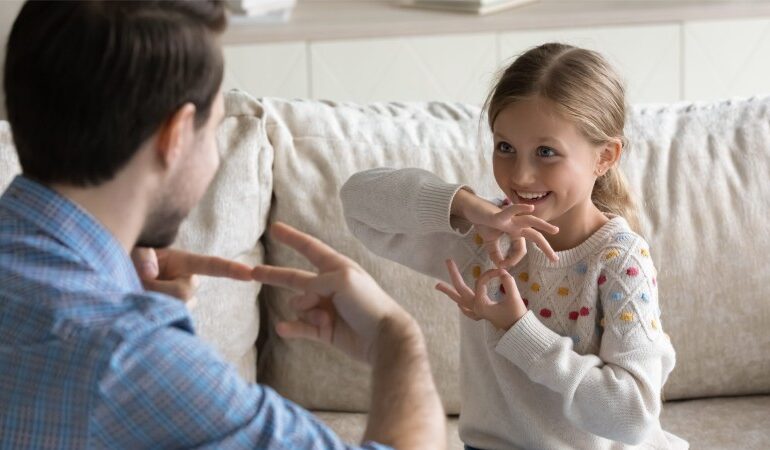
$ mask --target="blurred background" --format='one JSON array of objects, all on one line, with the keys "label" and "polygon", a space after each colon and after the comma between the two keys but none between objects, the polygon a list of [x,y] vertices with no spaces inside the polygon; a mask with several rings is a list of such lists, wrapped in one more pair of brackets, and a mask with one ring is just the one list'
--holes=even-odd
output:
[{"label": "blurred background", "polygon": [[[664,0],[529,0],[513,0],[501,11],[485,15],[409,7],[395,0],[229,0],[233,15],[223,41],[226,60],[225,89],[240,88],[257,97],[269,96],[363,102],[378,101],[454,101],[481,104],[497,71],[523,50],[546,41],[562,41],[600,51],[612,61],[626,79],[631,103],[672,102],[687,100],[706,100],[770,94],[770,1]],[[0,1],[0,57],[4,58],[6,36],[22,1]],[[470,6],[503,0],[460,0]]]}]

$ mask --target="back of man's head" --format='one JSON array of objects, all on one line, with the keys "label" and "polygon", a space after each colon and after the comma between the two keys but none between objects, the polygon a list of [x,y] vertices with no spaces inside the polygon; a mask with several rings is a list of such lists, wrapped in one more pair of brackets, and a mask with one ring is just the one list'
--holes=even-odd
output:
[{"label": "back of man's head", "polygon": [[43,183],[58,183],[79,186],[92,186],[110,180],[132,157],[141,145],[182,105],[189,102],[196,106],[195,125],[200,126],[206,122],[222,81],[223,61],[218,36],[226,27],[226,15],[221,1],[108,1],[26,2],[15,21],[8,40],[4,79],[7,113],[24,174]]}]

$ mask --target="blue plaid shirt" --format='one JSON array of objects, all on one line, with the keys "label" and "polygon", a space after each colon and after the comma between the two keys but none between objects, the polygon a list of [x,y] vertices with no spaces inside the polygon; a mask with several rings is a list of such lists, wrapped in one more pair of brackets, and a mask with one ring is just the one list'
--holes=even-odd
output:
[{"label": "blue plaid shirt", "polygon": [[[94,448],[124,449],[201,448],[348,449],[332,432],[309,413],[264,386],[244,383],[235,370],[196,336],[184,304],[168,296],[144,291],[130,260],[115,238],[88,213],[44,186],[19,175],[0,198],[0,449],[49,449]],[[364,448],[384,448],[375,443]]]}]

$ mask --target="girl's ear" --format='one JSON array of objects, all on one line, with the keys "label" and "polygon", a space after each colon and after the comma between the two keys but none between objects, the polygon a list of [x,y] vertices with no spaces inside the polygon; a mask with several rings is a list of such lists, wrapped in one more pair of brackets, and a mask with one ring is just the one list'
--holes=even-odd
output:
[{"label": "girl's ear", "polygon": [[619,162],[623,148],[621,139],[615,138],[607,142],[604,147],[600,151],[599,156],[596,163],[595,174],[598,177],[602,176]]}]

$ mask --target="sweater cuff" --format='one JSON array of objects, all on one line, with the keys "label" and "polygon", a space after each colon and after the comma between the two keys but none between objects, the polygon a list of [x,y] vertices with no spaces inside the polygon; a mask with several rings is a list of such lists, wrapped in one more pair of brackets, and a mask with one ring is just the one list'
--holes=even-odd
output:
[{"label": "sweater cuff", "polygon": [[[448,232],[452,233],[459,232],[450,225],[451,205],[454,197],[460,189],[467,189],[473,192],[471,189],[463,185],[446,183],[437,181],[427,181],[420,186],[420,191],[418,195],[417,208],[416,212],[418,221],[426,233],[435,232]],[[460,226],[462,233],[466,233],[470,227],[469,223],[468,226]]]},{"label": "sweater cuff", "polygon": [[531,309],[523,316],[505,333],[496,346],[495,351],[513,363],[526,372],[529,368],[545,354],[554,343],[562,337],[545,326],[535,315]]}]

